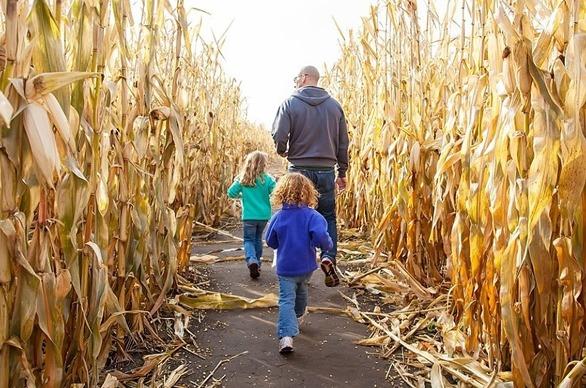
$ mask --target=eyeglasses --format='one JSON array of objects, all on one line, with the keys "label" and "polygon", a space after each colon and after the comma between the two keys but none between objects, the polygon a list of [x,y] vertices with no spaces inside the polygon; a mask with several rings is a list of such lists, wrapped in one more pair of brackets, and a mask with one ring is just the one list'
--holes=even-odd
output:
[{"label": "eyeglasses", "polygon": [[305,74],[300,74],[295,77],[294,77],[293,81],[296,82],[298,82],[299,79],[304,76],[307,76],[307,74],[303,73]]}]

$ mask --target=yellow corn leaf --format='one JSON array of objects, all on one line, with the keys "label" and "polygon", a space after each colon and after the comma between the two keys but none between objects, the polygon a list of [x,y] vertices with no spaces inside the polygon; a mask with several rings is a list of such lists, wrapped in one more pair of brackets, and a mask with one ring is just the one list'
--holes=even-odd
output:
[{"label": "yellow corn leaf", "polygon": [[201,264],[210,264],[215,263],[219,261],[219,257],[218,256],[210,255],[195,255],[190,257],[190,263]]},{"label": "yellow corn leaf", "polygon": [[180,129],[183,125],[181,117],[178,114],[174,106],[172,106],[170,110],[168,123],[176,150],[176,160],[177,164],[176,169],[182,168],[185,162],[184,151],[184,144],[183,137],[181,133]]},{"label": "yellow corn leaf", "polygon": [[574,387],[579,384],[582,378],[586,372],[586,358],[583,358],[581,361],[577,362],[559,384],[558,388],[570,388]]},{"label": "yellow corn leaf", "polygon": [[3,121],[6,126],[9,126],[11,121],[14,110],[10,102],[2,92],[0,92],[0,117]]},{"label": "yellow corn leaf", "polygon": [[[66,72],[66,63],[59,27],[48,4],[45,0],[35,0],[31,12],[31,18],[35,27],[33,30],[35,38],[34,42],[36,47],[32,51],[32,57],[34,66],[37,72],[41,73],[52,72]],[[70,101],[70,92],[64,89],[57,92],[58,99],[64,110],[68,112]],[[27,80],[27,90],[29,83],[33,80]]]},{"label": "yellow corn leaf", "polygon": [[394,280],[386,278],[378,274],[370,274],[358,280],[358,284],[359,283],[367,287],[375,287],[381,291],[390,292],[399,292],[404,290],[404,287],[399,284]]},{"label": "yellow corn leaf", "polygon": [[562,3],[558,3],[558,5],[548,18],[545,28],[540,34],[533,49],[533,56],[535,63],[538,67],[543,68],[551,53],[554,46],[554,35],[559,25],[560,7]]},{"label": "yellow corn leaf", "polygon": [[26,81],[25,90],[25,95],[28,100],[38,100],[48,94],[56,91],[74,82],[82,80],[87,78],[99,76],[101,74],[94,72],[54,72],[50,73],[42,73]]},{"label": "yellow corn leaf", "polygon": [[579,204],[583,189],[586,183],[586,153],[586,139],[574,120],[569,120],[562,131],[562,141],[561,154],[562,163],[558,186],[559,197],[563,215],[570,218]]},{"label": "yellow corn leaf", "polygon": [[37,103],[33,102],[28,104],[24,110],[24,125],[31,149],[36,165],[42,176],[38,178],[44,178],[45,183],[53,188],[53,179],[55,172],[59,173],[61,165],[54,134],[50,124],[49,116],[44,108]]},{"label": "yellow corn leaf", "polygon": [[47,108],[51,120],[57,129],[60,135],[64,142],[68,145],[70,150],[72,151],[76,150],[76,146],[70,127],[69,122],[57,100],[53,94],[50,93],[45,96],[45,104]]},{"label": "yellow corn leaf", "polygon": [[156,368],[165,364],[170,357],[185,345],[182,344],[168,351],[161,353],[155,354],[151,354],[143,357],[144,361],[143,365],[134,369],[127,373],[122,372],[118,371],[111,372],[110,375],[120,381],[134,380],[148,375],[152,371]]},{"label": "yellow corn leaf", "polygon": [[505,12],[504,8],[501,5],[497,10],[494,17],[495,20],[503,31],[505,36],[507,40],[507,45],[512,47],[513,42],[517,41],[520,37],[514,28]]},{"label": "yellow corn leaf", "polygon": [[568,53],[567,66],[568,74],[571,79],[569,89],[567,93],[564,108],[568,117],[573,118],[578,114],[586,102],[586,33],[582,33],[574,36],[570,44],[570,48]]},{"label": "yellow corn leaf", "polygon": [[385,346],[389,344],[390,340],[391,339],[387,336],[381,335],[382,336],[377,336],[369,338],[358,340],[353,341],[355,344],[363,346]]},{"label": "yellow corn leaf", "polygon": [[265,308],[274,307],[278,305],[278,296],[272,293],[256,299],[252,299],[229,294],[214,292],[206,292],[196,296],[192,296],[185,294],[179,296],[179,302],[184,306],[196,309],[216,309],[221,310],[242,309]]}]

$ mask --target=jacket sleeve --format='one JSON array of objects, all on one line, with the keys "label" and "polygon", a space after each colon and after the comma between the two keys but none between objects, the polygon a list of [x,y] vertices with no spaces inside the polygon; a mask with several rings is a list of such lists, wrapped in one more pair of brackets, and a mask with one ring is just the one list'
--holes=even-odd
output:
[{"label": "jacket sleeve", "polygon": [[278,238],[277,234],[275,230],[275,225],[277,221],[277,219],[276,215],[271,218],[271,219],[267,228],[267,230],[265,234],[265,240],[267,244],[270,248],[277,249],[278,249],[279,245]]},{"label": "jacket sleeve", "polygon": [[242,187],[238,179],[236,179],[228,189],[227,192],[228,197],[233,199],[240,198],[242,193]]},{"label": "jacket sleeve", "polygon": [[348,153],[349,141],[347,125],[345,117],[343,111],[339,123],[339,130],[338,149],[337,153],[338,171],[338,176],[342,178],[346,177],[346,172],[348,168]]},{"label": "jacket sleeve", "polygon": [[288,143],[291,126],[290,114],[287,109],[287,102],[284,102],[279,108],[273,124],[272,136],[275,144],[277,153],[280,155],[284,155],[287,151],[288,147]]},{"label": "jacket sleeve", "polygon": [[315,212],[312,216],[310,220],[309,225],[310,238],[313,246],[318,247],[323,250],[330,250],[333,246],[333,242],[327,231],[327,223],[324,217],[320,213]]}]

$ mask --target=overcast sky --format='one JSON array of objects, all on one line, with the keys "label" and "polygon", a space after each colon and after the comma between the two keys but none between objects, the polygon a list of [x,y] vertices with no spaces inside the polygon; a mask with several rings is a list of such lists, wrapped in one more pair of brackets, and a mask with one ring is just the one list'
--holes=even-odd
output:
[{"label": "overcast sky", "polygon": [[361,23],[361,17],[368,15],[370,7],[377,0],[199,0],[185,0],[186,9],[196,7],[205,10],[212,15],[206,15],[193,11],[189,12],[191,23],[197,23],[202,16],[205,30],[213,30],[217,36],[221,35],[232,22],[223,51],[225,57],[224,68],[227,74],[242,82],[242,91],[247,100],[248,116],[250,120],[270,127],[278,106],[293,91],[293,79],[301,67],[308,64],[313,64],[321,70],[324,64],[332,65],[340,55],[339,34],[333,21],[334,17],[343,30],[350,28],[356,29]]}]

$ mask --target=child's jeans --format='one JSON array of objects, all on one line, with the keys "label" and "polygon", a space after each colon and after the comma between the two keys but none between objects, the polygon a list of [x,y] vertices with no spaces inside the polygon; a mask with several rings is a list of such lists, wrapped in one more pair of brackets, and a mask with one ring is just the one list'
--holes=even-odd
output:
[{"label": "child's jeans", "polygon": [[279,282],[279,310],[277,328],[277,335],[279,339],[283,337],[293,337],[299,334],[298,322],[297,318],[304,314],[308,303],[308,286],[312,273],[294,277],[278,276]]},{"label": "child's jeans", "polygon": [[264,229],[268,221],[256,220],[247,220],[243,222],[243,233],[245,257],[247,265],[254,263],[261,265],[260,258],[262,257],[263,247],[263,243],[262,241]]}]

